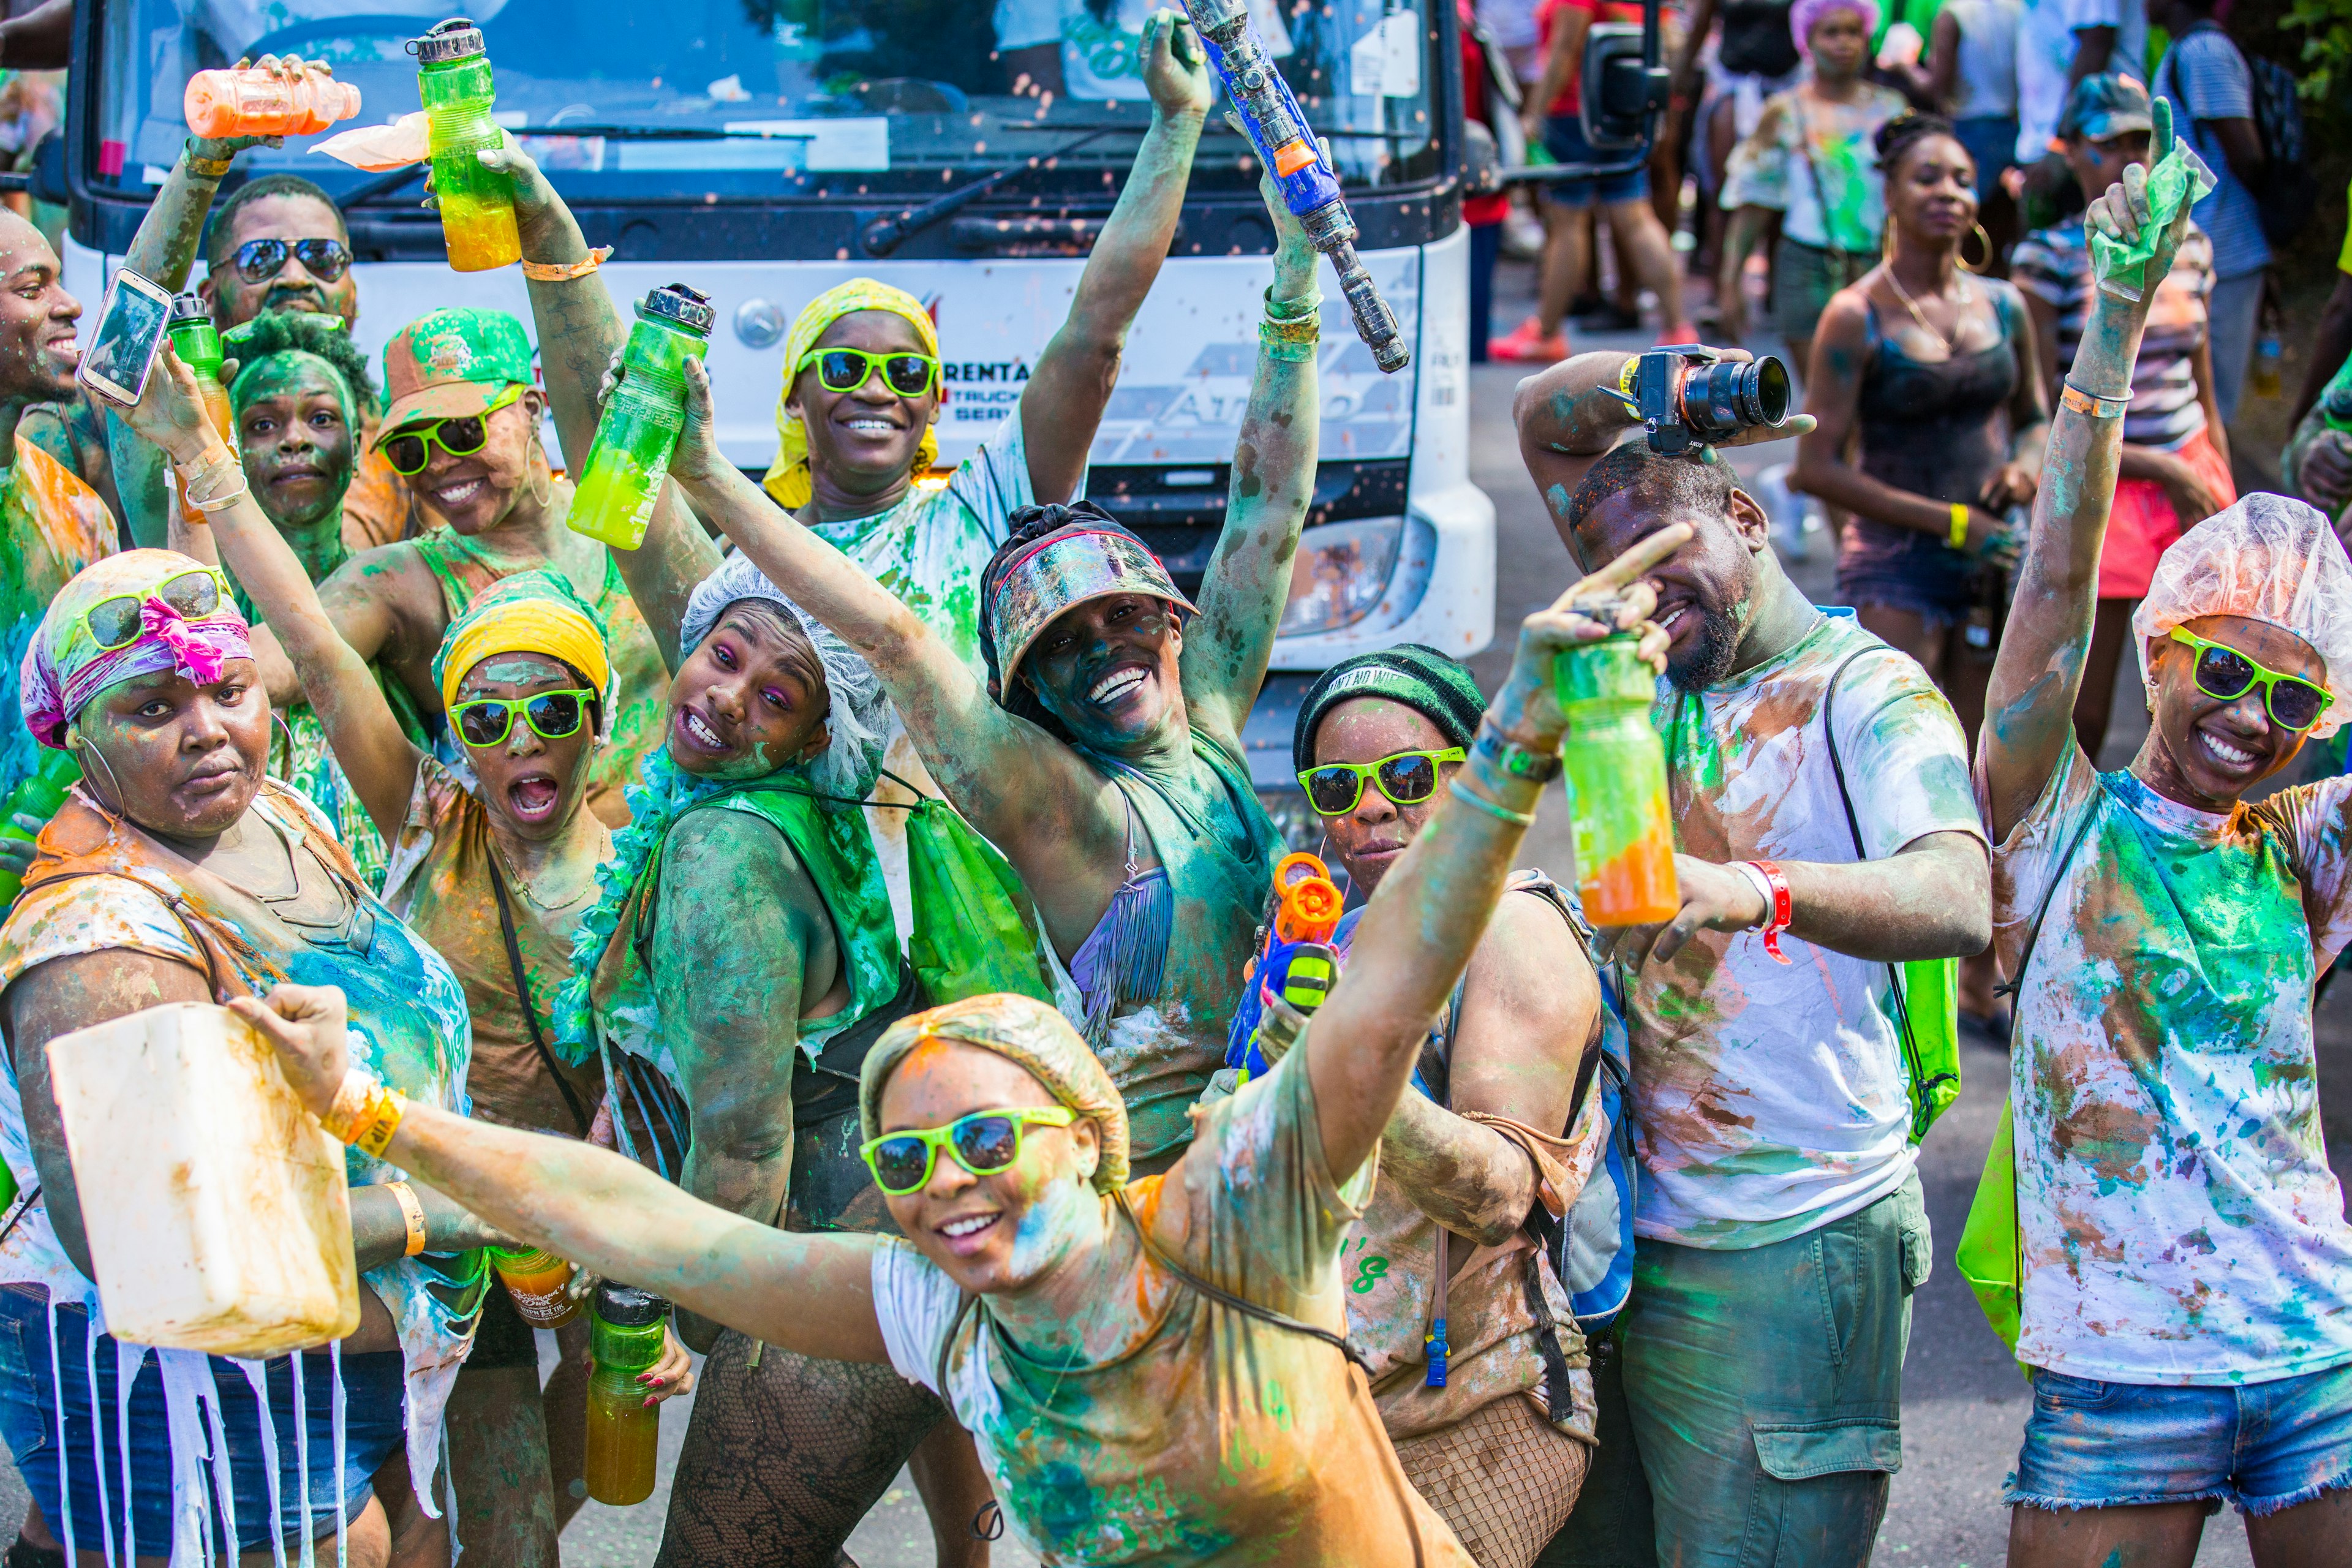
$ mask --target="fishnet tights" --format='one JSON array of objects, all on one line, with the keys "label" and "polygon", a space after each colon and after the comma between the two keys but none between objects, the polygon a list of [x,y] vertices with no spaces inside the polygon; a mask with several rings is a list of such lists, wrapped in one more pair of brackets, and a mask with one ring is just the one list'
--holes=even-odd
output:
[{"label": "fishnet tights", "polygon": [[731,1331],[721,1333],[702,1372],[673,1488],[656,1568],[827,1568],[851,1563],[842,1545],[946,1410],[935,1394],[901,1378],[889,1367],[818,1360],[762,1345],[756,1368],[749,1363],[754,1342]]},{"label": "fishnet tights", "polygon": [[1409,1481],[1446,1521],[1480,1568],[1528,1568],[1569,1518],[1590,1462],[1591,1449],[1546,1423],[1527,1397],[1516,1394],[1489,1404],[1451,1428],[1397,1445],[1396,1456]]}]

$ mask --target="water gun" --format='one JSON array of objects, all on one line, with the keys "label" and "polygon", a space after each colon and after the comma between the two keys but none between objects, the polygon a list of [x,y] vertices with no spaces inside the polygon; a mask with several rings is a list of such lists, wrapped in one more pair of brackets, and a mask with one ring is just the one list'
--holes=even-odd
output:
[{"label": "water gun", "polygon": [[1255,962],[1252,976],[1229,1030],[1226,1064],[1238,1071],[1236,1087],[1266,1071],[1295,1038],[1298,1026],[1322,1004],[1338,975],[1339,952],[1328,942],[1341,919],[1342,898],[1319,858],[1310,854],[1294,853],[1278,863],[1273,879],[1279,899],[1275,921]]},{"label": "water gun", "polygon": [[1302,225],[1312,246],[1333,262],[1358,331],[1383,373],[1394,373],[1411,363],[1411,351],[1402,341],[1393,314],[1379,293],[1354,247],[1359,231],[1342,196],[1339,181],[1313,136],[1298,103],[1249,21],[1246,0],[1183,0],[1190,20],[1208,47],[1209,63],[1220,78],[1261,161],[1273,176],[1286,205]]}]

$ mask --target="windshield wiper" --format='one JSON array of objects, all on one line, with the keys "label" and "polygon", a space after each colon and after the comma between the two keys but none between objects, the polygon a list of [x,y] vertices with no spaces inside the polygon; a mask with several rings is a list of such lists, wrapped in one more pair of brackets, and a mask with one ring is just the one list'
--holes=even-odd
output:
[{"label": "windshield wiper", "polygon": [[948,216],[1020,175],[1046,164],[1114,132],[1135,129],[1128,126],[1107,126],[1094,129],[1050,151],[1001,169],[921,205],[874,221],[861,232],[861,246],[870,257],[887,257],[915,233]]}]

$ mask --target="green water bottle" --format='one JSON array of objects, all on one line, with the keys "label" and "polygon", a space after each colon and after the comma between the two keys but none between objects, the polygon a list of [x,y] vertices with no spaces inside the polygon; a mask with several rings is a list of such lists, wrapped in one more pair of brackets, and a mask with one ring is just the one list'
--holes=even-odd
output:
[{"label": "green water bottle", "polygon": [[2332,430],[2352,434],[2352,362],[2347,362],[2347,365],[2337,373],[2325,389],[2320,403],[2323,420]]},{"label": "green water bottle", "polygon": [[684,420],[686,403],[685,363],[704,355],[716,314],[709,297],[681,283],[654,289],[635,308],[636,320],[623,353],[624,374],[604,408],[578,483],[567,520],[572,531],[618,549],[634,550],[641,544]]},{"label": "green water bottle", "polygon": [[215,431],[234,452],[237,447],[231,400],[220,378],[224,357],[220,339],[207,307],[200,296],[192,291],[179,294],[173,299],[167,331],[176,354],[194,372],[207,416]]},{"label": "green water bottle", "polygon": [[520,252],[510,181],[506,174],[483,166],[478,153],[502,145],[500,130],[491,116],[496,93],[481,30],[467,17],[446,19],[406,46],[419,61],[418,92],[427,117],[429,154],[449,266],[459,272],[495,269],[519,261]]},{"label": "green water bottle", "polygon": [[1554,687],[1570,725],[1563,757],[1570,802],[1579,893],[1587,919],[1599,927],[1636,926],[1671,920],[1680,910],[1663,742],[1649,720],[1657,680],[1638,654],[1638,635],[1625,632],[1563,651],[1555,660]]},{"label": "green water bottle", "polygon": [[588,1394],[584,1478],[590,1497],[611,1506],[627,1506],[646,1500],[654,1490],[660,1407],[646,1405],[650,1391],[635,1380],[662,1358],[669,1305],[664,1299],[637,1288],[604,1281],[595,1290],[591,1317],[592,1369]]},{"label": "green water bottle", "polygon": [[[68,789],[82,777],[78,763],[69,752],[44,748],[35,771],[25,778],[0,805],[0,838],[32,843],[38,836],[17,826],[14,818],[21,814],[47,823],[64,805]],[[16,899],[22,888],[22,877],[11,871],[0,871],[0,912]]]}]

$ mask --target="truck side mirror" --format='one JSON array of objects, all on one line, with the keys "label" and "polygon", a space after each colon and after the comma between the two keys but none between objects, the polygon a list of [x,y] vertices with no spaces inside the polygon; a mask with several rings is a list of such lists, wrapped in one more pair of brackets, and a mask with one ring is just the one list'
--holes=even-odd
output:
[{"label": "truck side mirror", "polygon": [[1627,151],[1641,145],[1657,113],[1668,103],[1671,73],[1662,66],[1649,66],[1644,63],[1643,28],[1626,23],[1605,23],[1593,26],[1587,36],[1582,68],[1580,118],[1585,139],[1594,150]]}]

